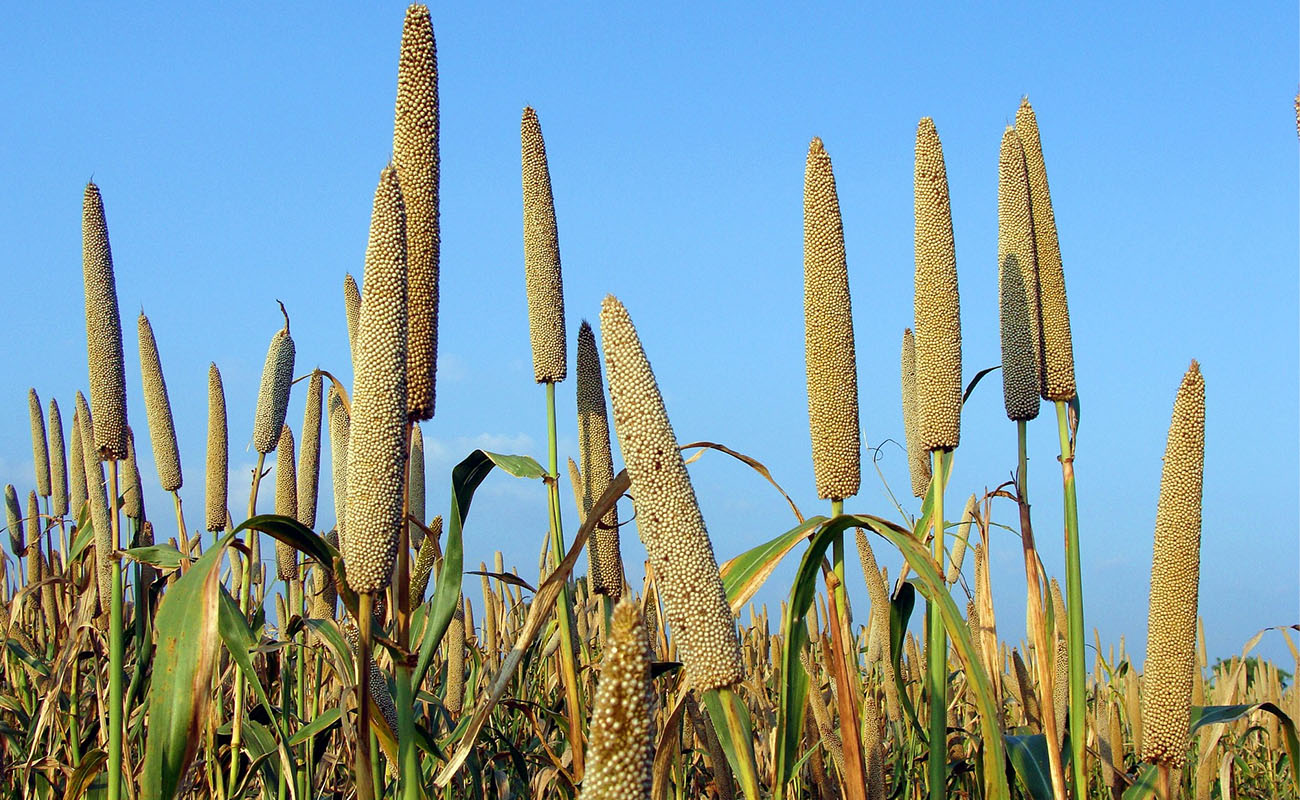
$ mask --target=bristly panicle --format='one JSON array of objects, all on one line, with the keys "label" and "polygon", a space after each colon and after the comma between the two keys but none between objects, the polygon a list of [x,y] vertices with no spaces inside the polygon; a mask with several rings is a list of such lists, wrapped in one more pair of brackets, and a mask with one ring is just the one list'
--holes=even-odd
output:
[{"label": "bristly panicle", "polygon": [[208,385],[208,424],[207,433],[205,529],[212,532],[224,530],[226,524],[228,480],[228,434],[226,405],[221,375],[215,363],[210,363]]},{"label": "bristly panicle", "polygon": [[630,599],[624,599],[615,606],[609,638],[601,658],[601,669],[590,727],[591,735],[588,765],[579,800],[613,800],[646,799],[650,797],[653,758],[652,733],[652,695],[650,679],[650,654],[644,626],[636,603]]},{"label": "bristly panicle", "polygon": [[[580,508],[583,519],[608,487],[614,476],[609,425],[598,352],[593,331],[584,319],[579,330],[577,344],[577,396],[578,434],[581,487],[574,485],[580,496]],[[623,584],[617,509],[612,507],[593,531],[588,541],[588,552],[593,592],[616,598],[622,595]]]},{"label": "bristly panicle", "polygon": [[545,145],[537,116],[533,108],[525,108],[521,124],[524,226],[525,273],[535,377],[536,382],[560,382],[567,376],[564,303],[556,218]]},{"label": "bristly panicle", "polygon": [[101,195],[98,187],[92,182],[86,185],[83,206],[83,265],[85,289],[85,312],[88,348],[90,400],[96,438],[93,443],[98,460],[124,460],[127,454],[126,433],[126,395],[122,338],[113,262]]},{"label": "bristly panicle", "polygon": [[1014,128],[1004,130],[999,157],[998,230],[999,311],[1000,319],[1004,403],[1007,416],[1013,421],[1027,421],[1035,418],[1039,411],[1040,364],[1039,341],[1040,316],[1038,278],[1028,178],[1022,146]]}]

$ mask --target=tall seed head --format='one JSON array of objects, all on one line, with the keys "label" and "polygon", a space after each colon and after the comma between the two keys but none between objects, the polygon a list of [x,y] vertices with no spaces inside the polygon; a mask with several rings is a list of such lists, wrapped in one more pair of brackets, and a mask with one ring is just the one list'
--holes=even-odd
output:
[{"label": "tall seed head", "polygon": [[228,479],[228,435],[226,405],[221,375],[215,363],[210,363],[208,382],[208,424],[207,433],[205,526],[208,531],[222,531],[226,526]]},{"label": "tall seed head", "polygon": [[998,231],[999,304],[1005,410],[1008,418],[1014,421],[1027,421],[1036,417],[1039,411],[1040,362],[1039,339],[1040,318],[1038,277],[1028,175],[1022,145],[1013,127],[1004,130],[999,157]]},{"label": "tall seed head", "polygon": [[182,477],[176,433],[167,390],[154,333],[147,317],[142,312],[138,318],[139,350],[146,411],[151,443],[160,482],[164,491],[173,492],[182,487]]},{"label": "tall seed head", "polygon": [[[291,429],[284,424],[277,445],[275,514],[298,519],[297,488],[297,478],[295,464],[295,443]],[[277,576],[287,583],[298,578],[297,551],[295,547],[276,539]]]},{"label": "tall seed head", "polygon": [[652,774],[652,696],[650,680],[650,655],[645,629],[635,602],[624,598],[615,606],[610,634],[602,658],[602,664],[590,726],[591,736],[587,767],[579,800],[623,800],[631,798],[649,798]]},{"label": "tall seed head", "polygon": [[295,356],[295,346],[289,331],[289,322],[286,314],[285,327],[275,333],[269,347],[264,367],[255,414],[253,444],[257,452],[264,454],[274,451],[286,415],[292,381]]},{"label": "tall seed head", "polygon": [[447,668],[446,689],[443,703],[450,714],[459,714],[462,709],[465,679],[465,618],[462,598],[458,603],[447,631]]},{"label": "tall seed head", "polygon": [[645,545],[666,608],[667,622],[678,645],[679,658],[684,663],[688,683],[701,691],[732,685],[742,678],[739,641],[708,534],[653,372],[625,307],[613,296],[605,297],[601,314],[602,342],[613,407],[614,425],[631,484],[640,535]]},{"label": "tall seed head", "polygon": [[1167,441],[1156,520],[1150,596],[1147,657],[1142,682],[1143,760],[1181,768],[1185,763],[1189,738],[1190,708],[1196,659],[1195,643],[1198,596],[1205,424],[1205,385],[1197,362],[1193,360],[1177,392]]},{"label": "tall seed head", "polygon": [[931,464],[926,450],[922,445],[919,438],[919,418],[916,395],[916,361],[914,336],[910,328],[904,330],[902,341],[901,358],[901,383],[902,407],[906,448],[908,459],[911,488],[914,497],[925,497],[931,478]]},{"label": "tall seed head", "polygon": [[56,401],[52,398],[49,405],[49,416],[48,437],[51,462],[50,474],[51,478],[51,512],[56,518],[67,515],[69,508],[69,494],[68,471],[61,415]]},{"label": "tall seed head", "polygon": [[25,533],[23,525],[23,513],[16,490],[12,483],[5,486],[5,502],[6,524],[10,538],[11,548],[16,557],[25,549]]},{"label": "tall seed head", "polygon": [[90,515],[94,538],[98,601],[101,614],[108,613],[111,603],[112,553],[115,548],[112,535],[108,489],[95,446],[95,426],[89,406],[83,394],[79,390],[76,395],[77,415],[81,421],[82,435],[81,439],[86,482],[89,495]]},{"label": "tall seed head", "polygon": [[118,307],[113,264],[102,200],[98,187],[93,182],[86,185],[83,203],[83,265],[91,406],[94,414],[95,449],[98,460],[123,460],[126,456],[126,397],[121,326]]},{"label": "tall seed head", "polygon": [[831,162],[819,138],[812,139],[806,161],[804,195],[804,293],[807,384],[815,482],[819,496],[824,499],[844,499],[857,494],[860,484],[860,434],[854,334],[841,216]]},{"label": "tall seed head", "polygon": [[322,420],[322,377],[319,370],[314,370],[309,380],[302,432],[302,439],[297,472],[297,488],[296,501],[298,521],[307,528],[314,530],[319,486],[321,436]]},{"label": "tall seed head", "polygon": [[439,212],[439,112],[436,45],[428,7],[413,3],[406,11],[400,54],[394,133],[393,158],[405,206],[408,289],[407,404],[409,417],[414,420],[430,419],[434,414],[437,340],[438,291],[440,243]]},{"label": "tall seed head", "polygon": [[38,496],[47,497],[51,496],[51,475],[48,444],[46,434],[43,411],[39,398],[34,388],[30,388],[28,398],[35,478]]},{"label": "tall seed head", "polygon": [[945,577],[948,584],[955,584],[960,576],[965,555],[969,541],[970,529],[977,512],[977,497],[973,494],[968,497],[954,541],[950,560]]},{"label": "tall seed head", "polygon": [[71,466],[69,470],[70,484],[70,512],[75,517],[79,517],[89,497],[86,476],[86,466],[84,462],[84,450],[82,444],[82,427],[79,414],[74,405],[74,413],[71,437],[69,447]]},{"label": "tall seed head", "polygon": [[537,116],[533,108],[525,108],[521,124],[525,273],[535,377],[536,382],[560,382],[567,375],[563,290],[556,220],[545,145]]},{"label": "tall seed head", "polygon": [[[35,491],[31,491],[27,500],[26,526],[28,581],[29,585],[37,584],[42,578],[41,561],[41,524],[38,495]],[[34,594],[32,602],[39,608],[40,594]]]},{"label": "tall seed head", "polygon": [[122,513],[127,517],[138,522],[144,520],[144,511],[142,493],[142,488],[132,429],[128,425],[127,432],[127,457],[123,467],[124,483],[122,497]]},{"label": "tall seed head", "polygon": [[375,194],[367,256],[366,288],[358,327],[357,356],[352,400],[353,410],[348,445],[347,534],[343,541],[348,584],[357,593],[376,593],[389,586],[401,526],[406,472],[405,427],[407,416],[406,371],[407,312],[407,275],[404,209],[396,171],[390,166],[383,171]]},{"label": "tall seed head", "polygon": [[959,444],[962,389],[961,338],[958,288],[948,186],[942,148],[932,118],[925,117],[918,124],[915,157],[915,310],[916,396],[918,415],[918,438],[922,447],[929,451],[953,449]]},{"label": "tall seed head", "polygon": [[355,364],[357,349],[357,324],[359,319],[361,303],[361,293],[355,280],[351,274],[347,272],[344,279],[344,295],[345,313],[349,339],[350,353],[353,364]]},{"label": "tall seed head", "polygon": [[340,543],[346,541],[346,519],[348,472],[348,443],[351,425],[349,413],[341,397],[331,384],[327,402],[332,465],[332,483],[336,523],[335,526]]},{"label": "tall seed head", "polygon": [[442,516],[437,516],[429,523],[430,535],[425,537],[421,544],[411,571],[411,582],[409,595],[413,604],[422,603],[434,563],[441,557],[441,553],[438,542],[443,526]]},{"label": "tall seed head", "polygon": [[1052,207],[1040,137],[1035,115],[1028,101],[1024,97],[1016,115],[1015,131],[1022,143],[1029,183],[1041,309],[1040,350],[1042,383],[1041,394],[1044,399],[1067,401],[1077,396],[1069,314],[1058,235]]},{"label": "tall seed head", "polygon": [[[609,426],[599,358],[593,331],[585,319],[580,326],[577,341],[577,404],[581,491],[580,506],[583,520],[614,478]],[[612,507],[594,529],[587,545],[593,592],[615,598],[622,596],[623,584],[617,509]]]},{"label": "tall seed head", "polygon": [[[412,427],[411,451],[409,457],[410,462],[407,476],[408,514],[423,525],[426,521],[426,490],[423,436],[418,425]],[[418,551],[423,543],[424,535],[423,529],[411,522],[408,527],[408,538],[411,546]]]}]

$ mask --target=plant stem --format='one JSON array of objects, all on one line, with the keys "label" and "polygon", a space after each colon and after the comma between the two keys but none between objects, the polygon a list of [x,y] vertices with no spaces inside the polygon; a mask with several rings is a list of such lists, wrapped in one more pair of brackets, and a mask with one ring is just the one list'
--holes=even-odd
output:
[{"label": "plant stem", "polygon": [[[399,796],[404,800],[419,800],[419,771],[415,744],[414,693],[412,683],[412,666],[406,657],[395,659],[397,696],[399,768]],[[395,579],[395,633],[398,646],[409,651],[410,603],[409,552],[409,524],[407,520],[410,502],[409,461],[408,457],[404,486],[402,523],[400,527]],[[413,431],[412,422],[405,425],[405,452],[409,454]]]},{"label": "plant stem", "polygon": [[[1019,464],[1016,478],[1022,545],[1024,555],[1028,596],[1027,629],[1039,657],[1035,659],[1040,697],[1054,697],[1054,673],[1047,654],[1055,655],[1057,649],[1049,644],[1047,623],[1052,617],[1045,613],[1042,591],[1043,581],[1033,534],[1027,492],[1027,427],[1025,421],[1017,421]],[[1066,798],[1065,779],[1060,750],[1055,744],[1059,739],[1057,726],[1063,724],[1064,720],[1056,720],[1053,711],[1044,709],[1042,723],[1048,746],[1049,767],[1054,799],[1062,800]]]},{"label": "plant stem", "polygon": [[357,800],[374,800],[374,786],[371,760],[369,667],[371,655],[371,637],[373,594],[365,593],[359,595],[359,624],[360,632],[357,653],[355,677],[358,695],[358,713],[357,738],[354,762],[354,770]]},{"label": "plant stem", "polygon": [[108,800],[118,800],[121,796],[121,777],[124,745],[123,738],[123,622],[122,617],[123,593],[121,568],[117,558],[117,550],[120,546],[120,523],[117,504],[118,492],[118,476],[117,461],[111,459],[109,466],[112,552],[97,555],[105,560],[111,570],[109,696],[109,720]]},{"label": "plant stem", "polygon": [[190,555],[190,545],[183,514],[181,500],[178,491],[172,491],[176,519],[178,527],[179,542],[181,553],[186,557],[181,562],[184,568]]},{"label": "plant stem", "polygon": [[[242,740],[242,725],[244,706],[244,677],[241,669],[236,669],[234,676],[234,689],[230,752],[229,785],[233,787],[237,780],[240,748]],[[239,605],[242,616],[247,621],[249,609],[251,574],[254,565],[251,555],[246,560],[245,568],[241,571],[241,579],[239,591]],[[259,452],[251,486],[247,517],[252,518],[256,513],[256,503],[264,464],[265,454]],[[259,531],[249,531],[249,536],[260,536]]]},{"label": "plant stem", "polygon": [[[566,714],[569,726],[569,740],[573,757],[573,777],[575,782],[581,781],[584,771],[584,748],[581,726],[582,714],[577,683],[576,644],[571,627],[572,599],[567,579],[561,587],[559,601],[556,608],[561,638],[560,656],[566,700]],[[558,485],[558,460],[556,426],[555,383],[548,380],[545,384],[546,391],[548,438],[548,466],[547,483],[550,520],[551,568],[555,569],[565,556]]]},{"label": "plant stem", "polygon": [[[927,770],[930,800],[943,800],[946,796],[946,765],[947,761],[946,722],[947,637],[938,602],[928,602],[927,610],[929,654],[927,661],[927,680],[930,697],[929,736],[929,751],[927,759]],[[945,483],[943,451],[937,450],[932,452],[932,485],[934,489],[932,553],[936,564],[942,568],[945,556],[944,531],[944,505],[943,500]]]},{"label": "plant stem", "polygon": [[1085,750],[1085,647],[1078,516],[1074,467],[1074,448],[1068,421],[1068,409],[1065,401],[1056,401],[1064,495],[1066,549],[1068,630],[1067,645],[1069,672],[1069,720],[1075,796],[1081,799],[1087,797]]}]

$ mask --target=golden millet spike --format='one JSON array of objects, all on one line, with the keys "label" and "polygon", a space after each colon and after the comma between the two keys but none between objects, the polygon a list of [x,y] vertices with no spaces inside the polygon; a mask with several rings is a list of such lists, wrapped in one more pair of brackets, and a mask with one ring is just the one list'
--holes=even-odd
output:
[{"label": "golden millet spike", "polygon": [[1008,418],[1014,421],[1028,421],[1038,415],[1041,374],[1039,331],[1040,323],[1038,277],[1028,177],[1023,149],[1014,128],[1007,127],[1002,138],[999,159],[998,227],[999,312],[1000,318],[1004,404]]},{"label": "golden millet spike", "polygon": [[302,431],[301,447],[298,456],[296,498],[297,520],[308,529],[315,529],[319,484],[322,417],[322,398],[323,384],[321,372],[314,369],[309,379]]},{"label": "golden millet spike", "polygon": [[440,515],[433,518],[429,525],[431,535],[425,537],[418,551],[411,573],[411,586],[409,595],[413,604],[418,604],[423,602],[434,563],[441,557],[439,541],[443,525],[442,517]]},{"label": "golden millet spike", "polygon": [[23,524],[23,514],[15,487],[8,483],[5,487],[5,500],[6,522],[11,541],[13,551],[17,556],[25,547],[25,532]]},{"label": "golden millet spike", "polygon": [[533,108],[525,108],[521,122],[524,243],[526,288],[535,377],[536,382],[560,382],[567,375],[563,289],[556,220],[545,145],[537,116]]},{"label": "golden millet spike", "polygon": [[122,510],[123,515],[138,522],[143,521],[144,513],[141,482],[132,429],[128,425],[127,432],[127,457],[123,465]]},{"label": "golden millet spike", "polygon": [[807,389],[815,482],[819,498],[840,500],[856,495],[860,485],[860,433],[854,332],[841,216],[831,161],[819,138],[812,139],[806,161],[804,191],[804,298]]},{"label": "golden millet spike", "polygon": [[126,395],[122,338],[112,258],[101,195],[97,186],[92,182],[86,185],[83,204],[83,264],[85,291],[85,313],[88,349],[90,400],[94,416],[95,449],[97,460],[121,460],[126,458]]},{"label": "golden millet spike", "polygon": [[111,601],[112,554],[113,546],[108,491],[102,466],[95,448],[95,427],[89,406],[83,394],[79,390],[76,395],[77,414],[82,428],[82,438],[83,462],[89,498],[96,555],[95,559],[99,608],[102,615],[108,613]]},{"label": "golden millet spike", "polygon": [[86,467],[84,461],[84,450],[82,446],[82,429],[79,413],[74,405],[74,412],[72,430],[69,445],[70,466],[69,471],[69,511],[74,518],[78,518],[89,497],[86,476]]},{"label": "golden millet spike", "polygon": [[48,431],[49,451],[51,459],[51,512],[56,518],[66,516],[69,510],[69,478],[61,416],[56,400],[51,399],[49,406],[49,420]]},{"label": "golden millet spike", "polygon": [[977,498],[973,493],[968,499],[964,508],[962,517],[957,529],[946,574],[946,583],[955,584],[960,576],[965,555],[968,545],[971,525],[975,518],[978,506]]},{"label": "golden millet spike", "polygon": [[215,363],[210,363],[208,381],[208,425],[207,432],[205,530],[214,532],[223,530],[226,526],[228,479],[228,431],[225,398],[221,375]]},{"label": "golden millet spike", "polygon": [[401,527],[406,473],[405,424],[407,417],[406,381],[407,277],[404,209],[396,172],[391,166],[383,170],[375,193],[367,255],[365,290],[358,327],[351,424],[347,449],[347,521],[343,547],[349,586],[358,594],[379,592],[389,586]]},{"label": "golden millet spike", "polygon": [[[27,580],[29,586],[33,586],[42,580],[41,558],[41,532],[40,515],[38,495],[35,491],[30,491],[27,500],[27,513],[25,517],[26,527],[27,555]],[[40,592],[33,592],[30,596],[31,607],[38,609],[42,606]]]},{"label": "golden millet spike", "polygon": [[1022,144],[1028,175],[1041,309],[1040,348],[1042,385],[1041,394],[1044,399],[1055,401],[1067,401],[1076,397],[1076,389],[1069,314],[1058,235],[1051,202],[1040,137],[1035,115],[1027,98],[1023,98],[1016,115],[1015,131]]},{"label": "golden millet spike", "polygon": [[1193,360],[1177,391],[1165,453],[1155,527],[1149,612],[1147,655],[1142,681],[1143,760],[1178,768],[1185,766],[1189,738],[1190,708],[1196,657],[1195,645],[1198,596],[1205,425],[1205,385],[1197,362]]},{"label": "golden millet spike", "polygon": [[357,323],[359,318],[361,303],[361,293],[353,276],[347,272],[344,279],[344,300],[346,321],[352,362],[355,364],[357,347]]},{"label": "golden millet spike", "polygon": [[871,605],[870,613],[876,627],[884,636],[883,646],[884,657],[880,659],[883,670],[883,681],[886,698],[886,709],[889,717],[897,720],[901,707],[894,676],[893,663],[889,653],[888,637],[890,614],[890,599],[887,579],[878,566],[865,531],[855,528],[855,538]]},{"label": "golden millet spike", "polygon": [[447,631],[447,664],[446,687],[444,698],[444,706],[450,714],[459,714],[462,708],[465,685],[465,638],[466,630],[463,603],[463,598],[458,604]]},{"label": "golden millet spike", "polygon": [[407,406],[411,420],[430,419],[434,414],[435,403],[440,236],[439,219],[439,110],[436,44],[428,7],[414,3],[407,8],[401,42],[393,143],[393,158],[405,206],[408,285]]},{"label": "golden millet spike", "polygon": [[649,799],[651,786],[653,753],[652,740],[652,696],[650,680],[650,656],[645,629],[635,602],[625,598],[615,606],[610,634],[603,652],[601,670],[591,717],[587,770],[583,779],[580,800],[602,800]]},{"label": "golden millet spike", "polygon": [[602,343],[613,409],[614,425],[631,484],[640,535],[646,547],[666,610],[667,622],[678,647],[678,655],[685,667],[688,684],[702,691],[729,686],[742,679],[739,641],[711,543],[655,378],[633,324],[624,306],[613,295],[605,297],[601,313]]},{"label": "golden millet spike", "polygon": [[904,329],[901,351],[901,387],[903,420],[911,488],[914,497],[924,497],[927,492],[932,475],[930,459],[926,450],[921,444],[919,438],[919,417],[917,409],[916,389],[915,341],[911,329]]},{"label": "golden millet spike", "polygon": [[346,538],[346,519],[348,472],[347,464],[348,445],[351,423],[349,413],[342,399],[331,384],[328,394],[327,404],[332,466],[332,484],[337,532],[340,549]]},{"label": "golden millet spike", "polygon": [[962,391],[961,337],[958,288],[948,186],[942,148],[933,120],[927,116],[918,123],[915,157],[915,304],[916,401],[918,417],[918,442],[927,451],[954,449],[959,444]]},{"label": "golden millet spike", "polygon": [[[426,490],[425,459],[422,433],[418,424],[412,426],[411,447],[407,480],[408,504],[408,515],[422,524],[426,522]],[[423,542],[424,536],[423,529],[413,523],[408,523],[410,545],[418,552]]]},{"label": "golden millet spike", "polygon": [[[291,429],[284,424],[277,442],[275,514],[298,519],[297,486],[295,443]],[[287,583],[298,578],[297,550],[292,546],[278,539],[275,544],[277,569],[277,577]]]},{"label": "golden millet spike", "polygon": [[175,426],[154,333],[147,317],[142,312],[138,318],[139,351],[146,412],[151,443],[156,467],[163,490],[169,492],[177,491],[183,483]]},{"label": "golden millet spike", "polygon": [[295,356],[295,346],[289,331],[289,322],[286,314],[284,328],[277,331],[272,338],[265,361],[255,414],[253,444],[257,452],[264,454],[274,451],[285,419],[292,381]]},{"label": "golden millet spike", "polygon": [[51,485],[50,457],[41,402],[34,388],[30,388],[28,393],[30,423],[36,486],[36,493],[42,497],[50,497],[52,492]]},{"label": "golden millet spike", "polygon": [[[582,320],[577,339],[577,404],[581,491],[580,507],[583,520],[614,478],[609,425],[598,352],[593,331],[587,321]],[[593,531],[588,543],[588,551],[593,593],[615,598],[622,596],[623,584],[617,509],[612,507]]]}]

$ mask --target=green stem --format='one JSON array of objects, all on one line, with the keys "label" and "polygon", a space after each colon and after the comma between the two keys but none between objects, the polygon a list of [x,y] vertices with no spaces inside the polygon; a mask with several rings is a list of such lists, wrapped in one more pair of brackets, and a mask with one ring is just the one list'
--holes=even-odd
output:
[{"label": "green stem", "polygon": [[375,800],[372,760],[372,744],[370,732],[370,712],[369,667],[371,655],[371,640],[373,593],[364,593],[359,596],[359,622],[360,632],[357,653],[355,678],[358,694],[358,710],[357,741],[354,756],[354,770],[357,800]]},{"label": "green stem", "polygon": [[[584,772],[584,750],[581,727],[582,713],[578,690],[576,655],[576,641],[571,627],[572,600],[567,579],[562,586],[556,611],[558,618],[562,646],[559,648],[566,700],[566,711],[569,727],[569,740],[572,751],[574,781],[580,781]],[[558,485],[558,459],[556,425],[555,383],[548,380],[545,384],[546,391],[548,438],[548,469],[547,484],[550,522],[551,570],[556,568],[565,556]]]},{"label": "green stem", "polygon": [[178,491],[174,490],[171,493],[173,497],[175,514],[178,528],[178,543],[182,554],[188,559],[190,556],[190,545],[183,514],[181,500]]},{"label": "green stem", "polygon": [[[405,657],[396,659],[396,676],[398,725],[399,797],[403,800],[420,800],[419,781],[419,770],[415,745],[414,690],[412,683],[412,664]],[[397,642],[402,649],[409,649],[410,628],[410,567],[409,524],[405,521],[409,513],[410,493],[409,472],[410,466],[408,457],[403,506],[402,523],[400,527],[394,593],[396,612],[395,616]],[[409,455],[413,426],[408,421],[405,432],[405,448]]]},{"label": "green stem", "polygon": [[117,461],[109,461],[112,552],[98,555],[108,564],[111,571],[109,695],[109,735],[108,800],[118,800],[121,796],[121,776],[124,753],[123,730],[123,673],[124,669],[123,646],[123,590],[120,564],[117,560],[117,550],[120,545],[120,523],[117,505],[118,489],[118,476]]},{"label": "green stem", "polygon": [[[234,677],[234,705],[232,718],[229,775],[228,783],[231,787],[235,786],[238,775],[239,754],[242,741],[242,725],[244,706],[244,678],[242,670],[236,669]],[[239,607],[244,619],[248,618],[251,580],[251,572],[255,565],[250,555],[246,560],[245,567],[241,572],[241,579],[239,591]],[[247,517],[252,518],[256,513],[256,503],[264,465],[265,453],[259,453],[252,481]],[[260,536],[258,531],[250,531],[248,536]]]},{"label": "green stem", "polygon": [[[927,608],[929,654],[927,662],[930,713],[929,718],[929,751],[927,759],[927,770],[930,800],[943,800],[946,796],[946,768],[947,758],[946,735],[946,690],[947,668],[946,662],[947,638],[938,602],[929,602]],[[944,508],[943,499],[945,483],[943,451],[937,450],[932,453],[932,485],[934,489],[932,518],[934,528],[932,551],[936,565],[943,565],[945,556],[944,531]]]},{"label": "green stem", "polygon": [[1075,793],[1076,798],[1087,798],[1085,746],[1085,647],[1078,516],[1074,467],[1074,449],[1068,422],[1068,409],[1065,401],[1056,401],[1063,481],[1066,544],[1068,633],[1067,644],[1069,672],[1069,724]]},{"label": "green stem", "polygon": [[[304,692],[305,680],[305,664],[307,652],[305,627],[297,633],[297,644],[295,648],[295,673],[293,706],[301,721],[301,712],[306,704]],[[301,567],[291,593],[296,591],[297,607],[300,619],[306,619],[306,607]],[[307,763],[304,758],[301,767],[295,759],[294,764],[296,785],[300,797],[308,797],[307,785],[304,781]],[[305,742],[299,749],[300,753],[305,752],[306,746]]]}]

